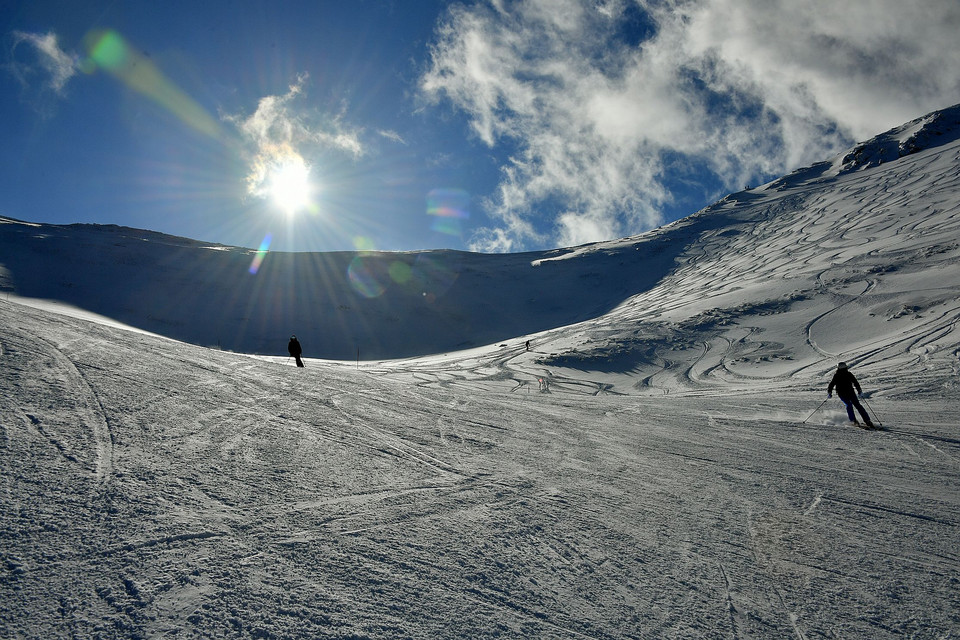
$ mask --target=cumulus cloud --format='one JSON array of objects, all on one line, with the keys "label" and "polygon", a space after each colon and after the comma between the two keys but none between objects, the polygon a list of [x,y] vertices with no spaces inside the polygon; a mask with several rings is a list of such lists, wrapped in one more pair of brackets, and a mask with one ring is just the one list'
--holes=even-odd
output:
[{"label": "cumulus cloud", "polygon": [[[928,112],[960,100],[960,4],[952,0],[919,0],[907,4],[893,0],[875,0],[838,3],[821,0],[797,0],[770,2],[766,0],[715,0],[691,4],[679,13],[688,23],[671,20],[660,38],[679,43],[687,61],[717,60],[723,72],[713,83],[721,90],[739,86],[747,87],[783,120],[781,125],[790,164],[811,160],[801,152],[816,134],[815,125],[835,125],[844,136],[859,141]],[[666,22],[669,11],[660,8],[658,18]]]},{"label": "cumulus cloud", "polygon": [[362,131],[346,124],[344,114],[322,114],[297,104],[309,76],[302,73],[284,94],[265,97],[259,100],[257,108],[250,116],[225,114],[222,119],[233,124],[241,135],[250,166],[247,181],[249,193],[260,197],[266,194],[271,169],[292,162],[311,166],[312,160],[333,150],[354,158],[362,157],[367,152],[361,138]]},{"label": "cumulus cloud", "polygon": [[429,100],[448,101],[467,115],[473,132],[486,145],[514,150],[503,166],[499,189],[484,203],[496,225],[479,231],[472,248],[507,252],[535,244],[577,244],[645,230],[662,223],[661,210],[672,201],[671,180],[704,173],[729,189],[816,161],[852,142],[954,102],[960,97],[960,7],[955,0],[867,0],[839,3],[826,0],[608,0],[600,3],[571,0],[494,0],[452,7],[438,28],[429,69],[422,75],[420,89]]},{"label": "cumulus cloud", "polygon": [[[15,31],[12,35],[11,61],[7,67],[36,102],[41,102],[40,96],[52,94],[56,96],[62,95],[68,82],[79,71],[78,56],[65,51],[60,47],[57,36],[53,33],[34,33]],[[26,55],[21,55],[18,51],[24,45],[30,52]]]}]

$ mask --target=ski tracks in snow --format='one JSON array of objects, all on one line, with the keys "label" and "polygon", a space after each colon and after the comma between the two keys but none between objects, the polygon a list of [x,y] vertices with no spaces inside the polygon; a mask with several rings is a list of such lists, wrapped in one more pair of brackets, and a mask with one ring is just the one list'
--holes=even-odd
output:
[{"label": "ski tracks in snow", "polygon": [[4,364],[8,372],[15,373],[13,384],[28,386],[33,390],[34,407],[17,407],[18,411],[29,425],[51,444],[66,460],[92,469],[93,476],[100,482],[108,481],[113,469],[113,439],[106,410],[94,388],[74,361],[51,341],[9,326],[4,351]]},{"label": "ski tracks in snow", "polygon": [[[51,634],[110,637],[114,628],[145,635],[321,637],[706,637],[899,637],[917,629],[946,630],[951,618],[950,591],[957,573],[955,507],[950,500],[956,443],[943,410],[935,433],[923,417],[933,447],[919,446],[909,424],[887,432],[801,426],[781,409],[810,401],[804,394],[774,397],[764,391],[663,397],[593,396],[559,383],[551,394],[510,393],[525,364],[516,352],[508,372],[494,358],[462,364],[454,384],[418,385],[419,368],[370,367],[371,373],[312,363],[304,371],[229,354],[117,334],[113,353],[91,337],[87,346],[45,319],[40,332],[65,352],[99,395],[115,440],[110,483],[91,483],[92,473],[60,490],[55,469],[35,467],[37,486],[50,487],[35,506],[16,501],[24,486],[9,484],[5,499],[21,517],[2,557],[20,590],[6,589],[7,610],[39,618]],[[91,484],[102,486],[101,497],[74,508],[72,496]],[[80,392],[84,388],[53,352],[43,357]],[[43,455],[66,468],[77,468],[47,445]],[[885,406],[893,423],[917,412],[908,404],[899,413]],[[39,432],[12,427],[4,443]],[[5,332],[4,364],[16,355]],[[688,375],[714,362],[709,346],[706,356]],[[20,403],[31,390],[10,389]],[[27,411],[46,423],[49,414]],[[896,444],[900,438],[921,457]]]}]

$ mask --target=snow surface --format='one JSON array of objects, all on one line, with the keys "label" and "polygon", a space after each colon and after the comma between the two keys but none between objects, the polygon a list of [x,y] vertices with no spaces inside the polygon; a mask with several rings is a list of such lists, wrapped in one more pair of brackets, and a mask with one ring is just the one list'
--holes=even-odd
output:
[{"label": "snow surface", "polygon": [[[56,226],[0,220],[0,636],[12,638],[454,638],[952,638],[960,636],[960,392],[960,148],[957,107],[905,125],[836,158],[728,198],[689,218],[635,238],[535,254],[269,254],[257,275],[247,272],[253,252],[118,227]],[[849,362],[883,431],[856,430],[824,389],[839,359]],[[307,367],[299,370],[281,353],[292,330],[304,343]]]}]

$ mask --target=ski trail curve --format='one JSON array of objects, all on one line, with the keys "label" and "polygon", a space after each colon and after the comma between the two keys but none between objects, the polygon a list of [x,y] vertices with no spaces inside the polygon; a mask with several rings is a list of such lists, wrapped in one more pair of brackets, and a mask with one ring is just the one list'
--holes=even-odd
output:
[{"label": "ski trail curve", "polygon": [[61,365],[59,369],[65,373],[68,383],[72,383],[76,389],[81,421],[91,429],[94,443],[94,474],[99,483],[107,481],[113,473],[113,438],[106,411],[101,400],[88,380],[74,361],[55,345],[49,341],[38,336],[32,338],[44,346],[44,351]]}]

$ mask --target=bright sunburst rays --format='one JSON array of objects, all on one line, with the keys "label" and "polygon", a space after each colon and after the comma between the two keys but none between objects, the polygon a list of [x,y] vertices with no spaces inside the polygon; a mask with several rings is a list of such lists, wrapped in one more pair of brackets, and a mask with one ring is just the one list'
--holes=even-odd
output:
[{"label": "bright sunburst rays", "polygon": [[295,154],[280,161],[270,168],[265,187],[266,194],[271,202],[289,216],[311,209],[313,204],[314,186],[311,180],[309,167],[301,156]]},{"label": "bright sunburst rays", "polygon": [[289,217],[304,212],[317,212],[318,208],[315,202],[317,186],[312,175],[311,167],[300,154],[289,144],[270,145],[261,151],[252,163],[252,170],[247,179],[249,193],[266,200]]}]

